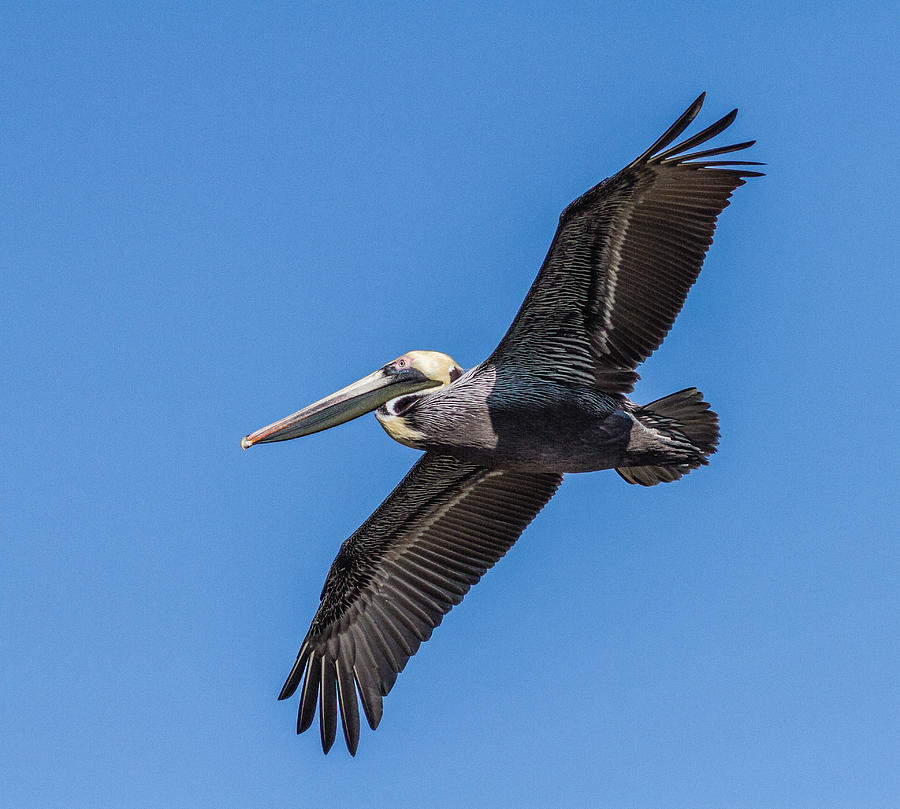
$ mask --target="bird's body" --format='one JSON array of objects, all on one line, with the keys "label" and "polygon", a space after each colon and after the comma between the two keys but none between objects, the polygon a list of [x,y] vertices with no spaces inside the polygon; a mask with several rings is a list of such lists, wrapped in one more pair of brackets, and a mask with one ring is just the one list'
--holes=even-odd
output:
[{"label": "bird's body", "polygon": [[503,369],[489,364],[482,364],[468,372],[452,385],[412,397],[404,416],[403,428],[396,427],[396,418],[388,411],[392,401],[375,412],[378,419],[393,438],[413,448],[445,453],[484,466],[527,471],[578,472],[612,468],[623,458],[632,417],[623,411],[626,401],[583,385],[566,385],[536,378],[516,386],[504,378]]},{"label": "bird's body", "polygon": [[[568,384],[536,377],[528,380],[506,379],[503,368],[486,362],[471,370],[450,386],[387,402],[375,414],[390,437],[412,448],[448,454],[486,467],[525,471],[566,473],[585,472],[622,467],[671,463],[678,449],[671,437],[641,418],[644,409],[623,395],[611,394],[583,384]],[[680,462],[689,462],[691,457],[680,457]],[[402,412],[402,421],[395,413]]]},{"label": "bird's body", "polygon": [[242,439],[242,446],[294,438],[324,429],[374,410],[381,425],[395,441],[426,452],[398,487],[342,546],[324,584],[320,605],[279,698],[290,697],[302,684],[297,732],[307,730],[319,710],[323,750],[332,747],[339,715],[349,750],[354,754],[359,740],[359,701],[373,730],[381,720],[382,700],[407,662],[448,611],[511,546],[560,485],[563,474],[615,468],[626,481],[647,486],[673,481],[706,463],[718,442],[718,418],[694,387],[641,406],[627,398],[638,376],[634,369],[662,343],[701,268],[718,217],[734,189],[756,173],[743,161],[708,159],[751,146],[751,142],[689,152],[730,126],[736,111],[674,147],[670,145],[701,110],[702,95],[647,151],[618,173],[590,190],[564,210],[546,259],[507,334],[486,361],[465,373],[447,354],[413,350],[344,389]]}]

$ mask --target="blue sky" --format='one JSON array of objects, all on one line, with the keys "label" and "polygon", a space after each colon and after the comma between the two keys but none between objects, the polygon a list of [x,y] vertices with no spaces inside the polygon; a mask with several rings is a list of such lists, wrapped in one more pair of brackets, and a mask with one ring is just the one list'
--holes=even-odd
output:
[{"label": "blue sky", "polygon": [[[884,807],[900,794],[900,700],[896,303],[897,14],[890,4],[818,6],[814,4],[408,4],[336,4],[8,5],[0,13],[0,142],[4,188],[1,224],[4,448],[0,550],[3,669],[0,789],[8,806],[696,807]],[[724,214],[706,267],[669,339],[644,367],[635,398],[644,402],[694,384],[721,414],[723,440],[710,466],[671,486],[630,488],[611,472],[572,476],[507,557],[452,612],[399,678],[377,733],[364,730],[356,760],[339,745],[324,759],[315,733],[294,736],[296,703],[274,700],[316,607],[320,586],[338,546],[404,475],[417,453],[390,441],[371,417],[298,441],[240,452],[238,439],[413,348],[443,349],[468,368],[489,353],[511,320],[542,259],[563,206],[638,154],[705,88],[704,122],[740,107],[732,139],[758,138],[751,158],[768,162],[767,177],[747,183]]]}]

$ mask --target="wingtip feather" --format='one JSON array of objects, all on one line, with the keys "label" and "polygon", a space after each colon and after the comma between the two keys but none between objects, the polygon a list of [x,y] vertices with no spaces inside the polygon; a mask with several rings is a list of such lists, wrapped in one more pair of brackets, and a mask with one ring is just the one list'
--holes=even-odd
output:
[{"label": "wingtip feather", "polygon": [[310,657],[307,663],[305,676],[298,710],[297,733],[302,733],[309,729],[314,721],[318,699],[320,670],[315,664],[314,658]]},{"label": "wingtip feather", "polygon": [[667,146],[673,141],[686,129],[699,113],[705,100],[706,93],[704,90],[697,98],[659,138],[643,153],[630,164],[629,168],[637,165],[648,159]]},{"label": "wingtip feather", "polygon": [[330,750],[336,738],[337,722],[337,708],[336,677],[334,663],[323,655],[321,659],[320,706],[320,733],[323,752],[327,754]]},{"label": "wingtip feather", "polygon": [[738,112],[737,107],[718,120],[696,134],[658,154],[653,154],[651,162],[658,163],[673,157],[697,145],[712,139],[729,127],[735,120]]},{"label": "wingtip feather", "polygon": [[290,672],[278,696],[278,700],[282,700],[290,698],[296,691],[301,681],[307,662],[310,653],[308,642],[304,641]]},{"label": "wingtip feather", "polygon": [[349,668],[347,663],[343,658],[339,658],[336,662],[338,697],[340,709],[342,728],[346,744],[351,756],[355,756],[358,747],[360,732],[360,726],[356,687],[353,675]]}]

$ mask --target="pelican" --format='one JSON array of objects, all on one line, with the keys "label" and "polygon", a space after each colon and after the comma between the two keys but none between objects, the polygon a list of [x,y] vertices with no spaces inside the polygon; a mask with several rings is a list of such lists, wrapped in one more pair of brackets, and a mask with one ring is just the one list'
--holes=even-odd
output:
[{"label": "pelican", "polygon": [[341,547],[325,581],[318,608],[278,699],[290,698],[300,687],[297,733],[308,730],[318,710],[322,748],[326,754],[335,740],[338,715],[349,752],[355,756],[360,735],[360,704],[373,731],[382,719],[383,701],[406,664],[446,614],[509,549],[558,488],[564,474],[614,468],[627,483],[649,486],[674,481],[705,463],[719,443],[718,417],[696,388],[690,387],[642,406],[626,397],[639,377],[635,370],[663,342],[699,273],[720,215],[734,190],[761,172],[747,169],[760,163],[712,158],[746,149],[755,140],[694,151],[731,125],[737,110],[672,147],[700,110],[706,94],[701,94],[662,136],[624,169],[590,189],[564,209],[546,258],[509,330],[486,361],[465,372],[447,353],[411,350],[360,380],[241,439],[242,448],[310,435],[371,412],[393,440],[425,452],[394,491]]}]

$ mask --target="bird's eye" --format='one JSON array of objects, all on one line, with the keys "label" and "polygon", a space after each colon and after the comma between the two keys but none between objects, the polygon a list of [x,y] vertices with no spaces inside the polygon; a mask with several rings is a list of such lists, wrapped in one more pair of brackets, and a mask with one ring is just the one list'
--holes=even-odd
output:
[{"label": "bird's eye", "polygon": [[400,358],[397,362],[398,367],[402,368],[406,367],[408,361],[404,358]]}]

